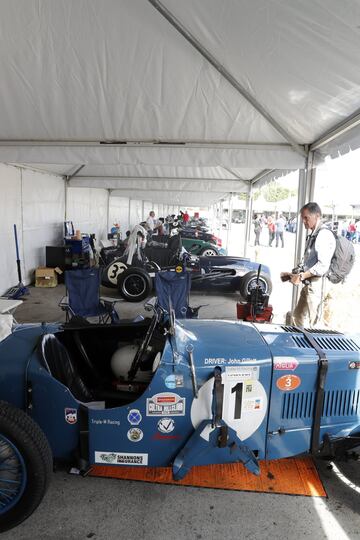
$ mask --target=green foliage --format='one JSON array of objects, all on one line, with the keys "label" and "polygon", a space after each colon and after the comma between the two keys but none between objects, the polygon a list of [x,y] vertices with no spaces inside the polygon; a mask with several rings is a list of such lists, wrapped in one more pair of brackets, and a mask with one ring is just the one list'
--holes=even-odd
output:
[{"label": "green foliage", "polygon": [[279,184],[280,183],[275,182],[271,182],[265,186],[263,186],[262,191],[264,199],[269,202],[275,202],[289,198],[296,195],[296,190],[292,190],[284,187]]}]

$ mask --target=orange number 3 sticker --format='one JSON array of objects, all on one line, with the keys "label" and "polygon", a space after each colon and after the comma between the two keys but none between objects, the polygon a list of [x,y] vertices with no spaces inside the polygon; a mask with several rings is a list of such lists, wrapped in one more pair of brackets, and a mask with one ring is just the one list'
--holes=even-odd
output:
[{"label": "orange number 3 sticker", "polygon": [[299,387],[301,383],[301,379],[300,377],[296,375],[289,374],[281,377],[277,379],[276,384],[279,389],[283,391],[290,391],[294,390]]}]

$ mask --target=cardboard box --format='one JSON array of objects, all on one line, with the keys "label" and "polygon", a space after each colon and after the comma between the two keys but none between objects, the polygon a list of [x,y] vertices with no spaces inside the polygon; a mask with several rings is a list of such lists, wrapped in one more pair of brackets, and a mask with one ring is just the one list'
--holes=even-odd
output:
[{"label": "cardboard box", "polygon": [[56,287],[58,283],[58,274],[62,274],[61,268],[55,267],[57,268],[39,267],[35,271],[35,287],[40,287],[45,288]]}]

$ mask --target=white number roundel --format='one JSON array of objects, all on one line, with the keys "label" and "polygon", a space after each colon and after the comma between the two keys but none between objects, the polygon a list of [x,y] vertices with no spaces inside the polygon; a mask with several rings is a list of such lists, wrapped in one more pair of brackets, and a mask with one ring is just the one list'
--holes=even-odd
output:
[{"label": "white number roundel", "polygon": [[121,262],[116,262],[112,264],[108,267],[107,274],[108,279],[112,284],[117,285],[117,280],[119,275],[127,269],[127,265],[125,263]]},{"label": "white number roundel", "polygon": [[[268,401],[265,389],[259,380],[237,380],[233,378],[228,380],[223,372],[222,381],[224,387],[222,417],[229,427],[235,430],[240,440],[245,440],[251,436],[259,427],[263,421],[266,414]],[[212,402],[213,396],[214,378],[210,378],[200,389],[198,398],[192,401],[191,412],[191,420],[195,430],[203,420],[212,418]],[[201,435],[208,440],[209,435],[209,431],[205,430]]]}]

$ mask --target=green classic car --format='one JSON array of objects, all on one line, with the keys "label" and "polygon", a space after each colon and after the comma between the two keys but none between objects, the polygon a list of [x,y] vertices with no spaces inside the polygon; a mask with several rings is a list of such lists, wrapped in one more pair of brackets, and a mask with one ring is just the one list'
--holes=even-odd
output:
[{"label": "green classic car", "polygon": [[197,238],[187,238],[182,236],[181,240],[184,248],[190,253],[194,255],[204,256],[227,255],[227,251],[223,248],[213,243]]}]

